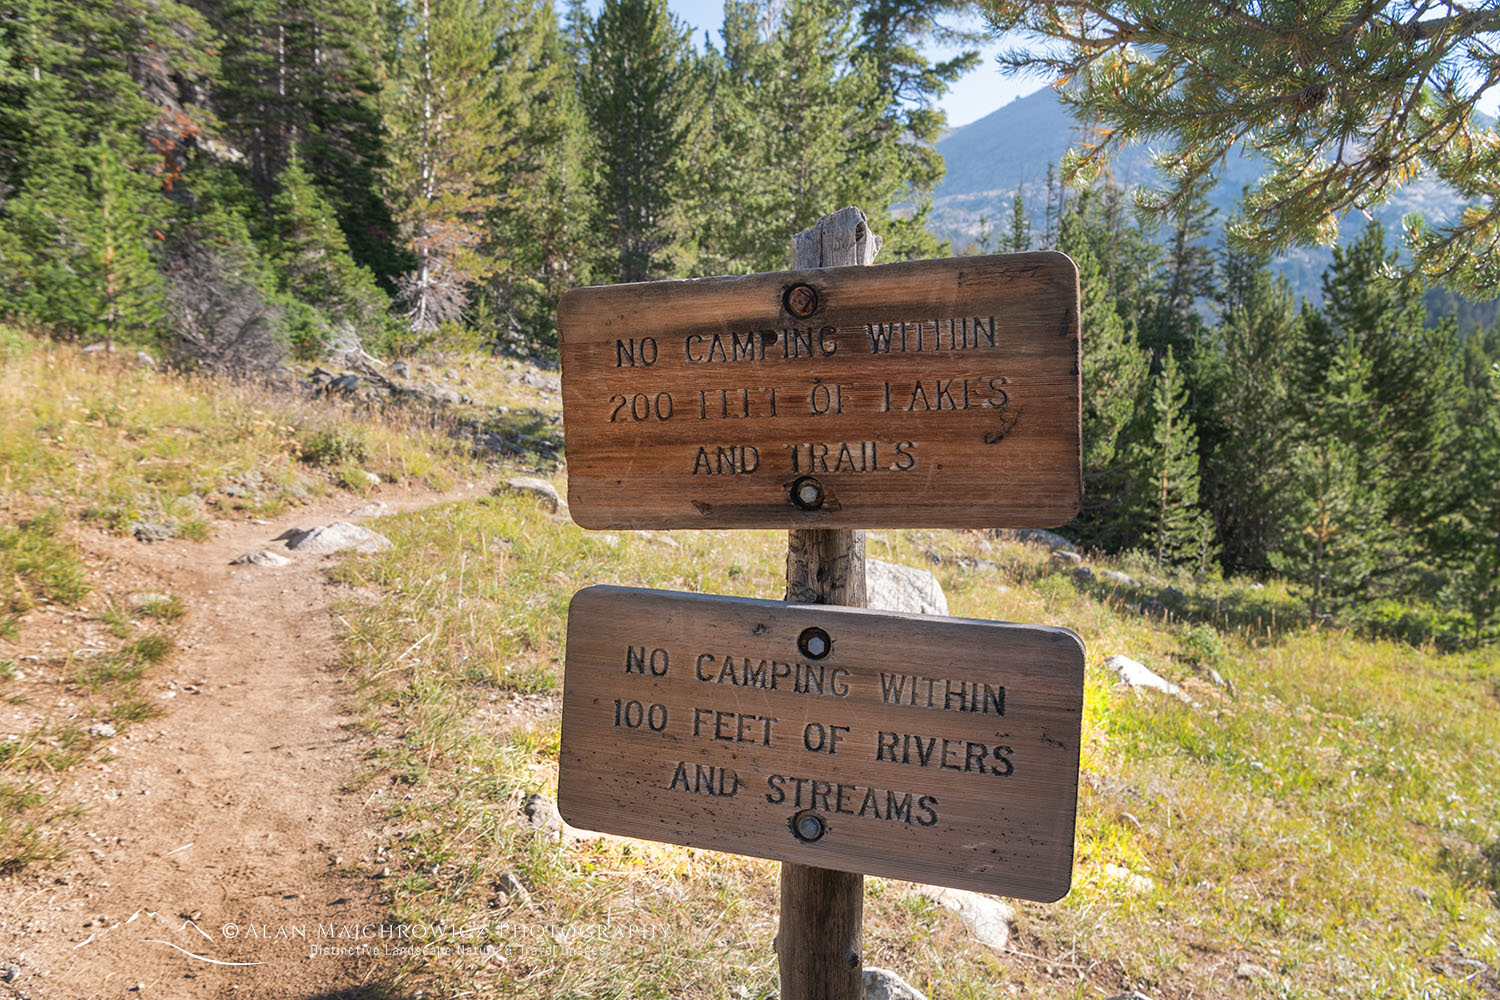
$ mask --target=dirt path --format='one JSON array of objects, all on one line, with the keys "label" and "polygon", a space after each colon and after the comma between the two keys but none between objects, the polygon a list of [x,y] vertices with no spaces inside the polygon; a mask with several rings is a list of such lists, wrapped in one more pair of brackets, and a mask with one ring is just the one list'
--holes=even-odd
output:
[{"label": "dirt path", "polygon": [[[276,536],[342,518],[352,505],[348,498],[292,511],[269,524],[231,523],[210,542],[142,543],[93,535],[84,545],[120,571],[178,597],[187,611],[175,656],[148,676],[144,692],[166,708],[163,715],[128,728],[107,747],[113,758],[83,764],[63,780],[60,797],[86,810],[73,824],[72,855],[60,864],[0,884],[0,997],[53,998],[356,997],[397,963],[378,953],[398,943],[369,937],[370,925],[388,924],[369,848],[383,821],[374,788],[349,792],[368,746],[348,724],[349,694],[332,668],[340,656],[329,605],[344,592],[326,578],[327,557],[296,555],[286,567],[230,566],[231,558],[261,548],[286,553]],[[378,497],[394,511],[483,494],[476,484],[447,494],[387,492]]]}]

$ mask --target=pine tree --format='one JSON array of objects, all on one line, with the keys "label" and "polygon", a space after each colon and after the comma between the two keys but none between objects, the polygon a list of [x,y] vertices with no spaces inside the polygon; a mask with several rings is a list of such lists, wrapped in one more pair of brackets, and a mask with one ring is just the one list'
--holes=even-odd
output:
[{"label": "pine tree", "polygon": [[355,264],[331,206],[296,157],[279,176],[279,189],[272,201],[269,222],[261,239],[265,256],[274,269],[279,291],[313,310],[291,334],[291,346],[303,358],[319,357],[336,337],[346,343],[377,342],[384,332],[385,315],[390,303],[367,268]]},{"label": "pine tree", "polygon": [[386,26],[376,15],[377,6],[361,0],[194,0],[222,35],[222,72],[213,91],[214,105],[224,124],[226,141],[242,159],[249,182],[266,207],[275,195],[281,172],[297,157],[333,207],[355,259],[388,284],[410,266],[380,187],[387,162],[387,134],[381,111],[382,79],[381,54],[391,40]]},{"label": "pine tree", "polygon": [[1298,436],[1291,379],[1294,359],[1300,356],[1303,323],[1286,280],[1271,276],[1267,254],[1224,247],[1219,265],[1218,324],[1207,332],[1195,359],[1192,380],[1199,398],[1195,410],[1201,450],[1202,496],[1214,519],[1226,570],[1264,572],[1271,570],[1270,553],[1277,549],[1283,510],[1289,495],[1292,451]]},{"label": "pine tree", "polygon": [[1184,372],[1169,348],[1153,381],[1149,415],[1150,437],[1135,449],[1133,471],[1143,481],[1139,493],[1145,530],[1144,542],[1158,565],[1178,564],[1192,560],[1206,561],[1205,538],[1208,515],[1199,507],[1199,463],[1197,439],[1190,414]]},{"label": "pine tree", "polygon": [[1012,208],[1008,232],[1004,245],[1005,249],[1013,253],[1020,253],[1031,249],[1032,227],[1030,216],[1026,209],[1021,188],[1019,184],[1012,201]]},{"label": "pine tree", "polygon": [[[1136,318],[1123,316],[1120,309],[1125,300],[1118,295],[1105,262],[1117,250],[1103,199],[1096,192],[1084,191],[1061,220],[1059,248],[1071,256],[1080,270],[1082,345],[1083,508],[1074,530],[1082,541],[1108,549],[1123,549],[1135,543],[1144,527],[1140,519],[1141,501],[1136,491],[1140,479],[1132,472],[1132,443],[1141,439],[1144,398],[1149,376],[1148,358],[1136,341]],[[1120,267],[1122,275],[1132,269]]]},{"label": "pine tree", "polygon": [[498,167],[497,198],[488,220],[485,245],[495,264],[488,291],[499,321],[498,340],[528,349],[551,350],[555,345],[554,315],[558,298],[570,286],[588,283],[593,252],[586,130],[575,87],[572,58],[551,2],[543,1],[518,6],[515,17],[501,34],[493,72],[503,121],[509,122],[507,152]]},{"label": "pine tree", "polygon": [[483,219],[494,203],[502,125],[490,89],[489,71],[493,45],[500,25],[498,6],[479,0],[411,0],[393,79],[387,120],[390,124],[392,163],[387,176],[407,243],[416,262],[413,270],[401,278],[399,297],[411,332],[427,336],[444,324],[461,320],[475,283],[488,274],[491,263],[481,249]]},{"label": "pine tree", "polygon": [[616,258],[610,274],[617,282],[639,281],[669,273],[672,250],[681,237],[674,209],[683,174],[688,48],[687,33],[663,0],[605,0],[598,17],[586,22],[578,86],[598,166],[595,197],[600,235]]}]

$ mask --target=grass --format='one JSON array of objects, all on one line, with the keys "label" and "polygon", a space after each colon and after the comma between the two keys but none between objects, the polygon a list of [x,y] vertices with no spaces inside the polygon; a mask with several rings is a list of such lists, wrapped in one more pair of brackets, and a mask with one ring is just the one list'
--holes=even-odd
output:
[{"label": "grass", "polygon": [[[136,607],[115,591],[107,569],[91,568],[80,545],[81,529],[178,537],[190,542],[207,540],[225,518],[269,516],[333,489],[369,492],[373,480],[444,488],[481,467],[468,446],[442,426],[416,427],[410,414],[349,413],[338,405],[286,391],[161,372],[120,355],[90,355],[0,326],[0,702],[23,710],[0,731],[0,874],[59,857],[62,841],[46,832],[69,812],[40,783],[100,751],[103,741],[77,725],[57,721],[63,714],[120,728],[159,715],[159,702],[142,695],[143,680],[172,654],[185,611],[177,597],[162,594]],[[71,654],[26,657],[28,619],[46,605],[68,611],[51,617],[51,641],[82,642],[79,622],[101,621],[112,648],[88,647]],[[30,706],[36,691],[46,691],[45,703],[66,702],[66,711]]]},{"label": "grass", "polygon": [[[1308,627],[1304,608],[1279,585],[1167,576],[1138,561],[1119,566],[1139,582],[1132,586],[1081,579],[1039,549],[971,532],[870,532],[870,555],[935,570],[957,615],[1071,626],[1089,647],[1074,891],[1058,905],[1020,904],[1011,952],[999,957],[974,943],[951,916],[901,882],[867,879],[866,964],[895,968],[933,997],[1104,997],[1137,989],[1149,996],[1494,998],[1500,991],[1500,815],[1494,808],[1500,764],[1500,662],[1491,654],[1452,655]],[[521,807],[530,793],[554,794],[564,616],[574,590],[599,582],[750,596],[780,596],[785,535],[771,532],[591,533],[549,516],[529,497],[504,496],[386,520],[395,552],[344,562],[338,573],[384,598],[346,606],[349,673],[360,685],[364,723],[384,746],[367,779],[387,804],[395,832],[382,855],[397,919],[480,928],[468,940],[495,953],[415,959],[408,973],[483,997],[774,996],[775,866],[753,859],[640,842],[559,843],[529,831]],[[1118,689],[1102,661],[1124,652],[1181,684],[1194,703]],[[515,875],[531,893],[523,908],[496,887]],[[588,939],[569,945],[548,931],[569,926]]]},{"label": "grass", "polygon": [[87,355],[0,329],[0,509],[13,518],[35,517],[47,509],[126,535],[143,523],[163,526],[169,533],[197,541],[211,536],[215,517],[268,516],[341,485],[369,489],[364,471],[389,482],[423,482],[440,490],[478,467],[466,445],[441,431],[417,428],[399,415],[364,414],[351,426],[346,413],[328,402],[250,385],[163,373],[114,356]]}]

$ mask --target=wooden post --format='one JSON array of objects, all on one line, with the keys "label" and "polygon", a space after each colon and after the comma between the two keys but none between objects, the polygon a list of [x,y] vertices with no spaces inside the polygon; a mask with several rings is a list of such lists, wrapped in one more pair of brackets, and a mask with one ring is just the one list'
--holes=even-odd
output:
[{"label": "wooden post", "polygon": [[[863,1000],[862,910],[863,875],[783,862],[780,880],[780,922],[777,943],[781,1000]],[[865,531],[842,529],[789,530],[787,564],[787,601],[866,607]],[[810,229],[793,236],[793,269],[872,264],[883,240],[869,231],[863,212],[849,206],[823,218]]]}]

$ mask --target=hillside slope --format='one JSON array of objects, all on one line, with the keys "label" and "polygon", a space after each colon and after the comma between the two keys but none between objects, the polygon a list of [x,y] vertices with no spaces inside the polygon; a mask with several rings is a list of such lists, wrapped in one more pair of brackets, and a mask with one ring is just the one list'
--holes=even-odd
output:
[{"label": "hillside slope", "polygon": [[[995,234],[1004,229],[1010,216],[1013,196],[1019,186],[1034,217],[1034,230],[1039,238],[1048,164],[1058,164],[1081,131],[1051,88],[1040,89],[948,134],[936,145],[947,166],[947,174],[934,192],[930,229],[960,249],[980,238],[982,217]],[[1453,216],[1462,204],[1453,192],[1432,179],[1424,179],[1406,187],[1373,213],[1391,231],[1398,231],[1402,217],[1411,212],[1423,212],[1429,219],[1442,220]],[[1210,202],[1218,211],[1213,241],[1224,221],[1235,212],[1242,190],[1258,178],[1263,161],[1253,154],[1229,158],[1220,181],[1210,194]],[[1294,249],[1276,262],[1298,293],[1320,299],[1318,276],[1331,258],[1327,250]],[[1156,176],[1149,146],[1137,144],[1125,149],[1112,164],[1111,174],[1115,182],[1126,187],[1155,184]],[[1353,215],[1345,218],[1340,240],[1352,240],[1363,225],[1363,218]]]}]

